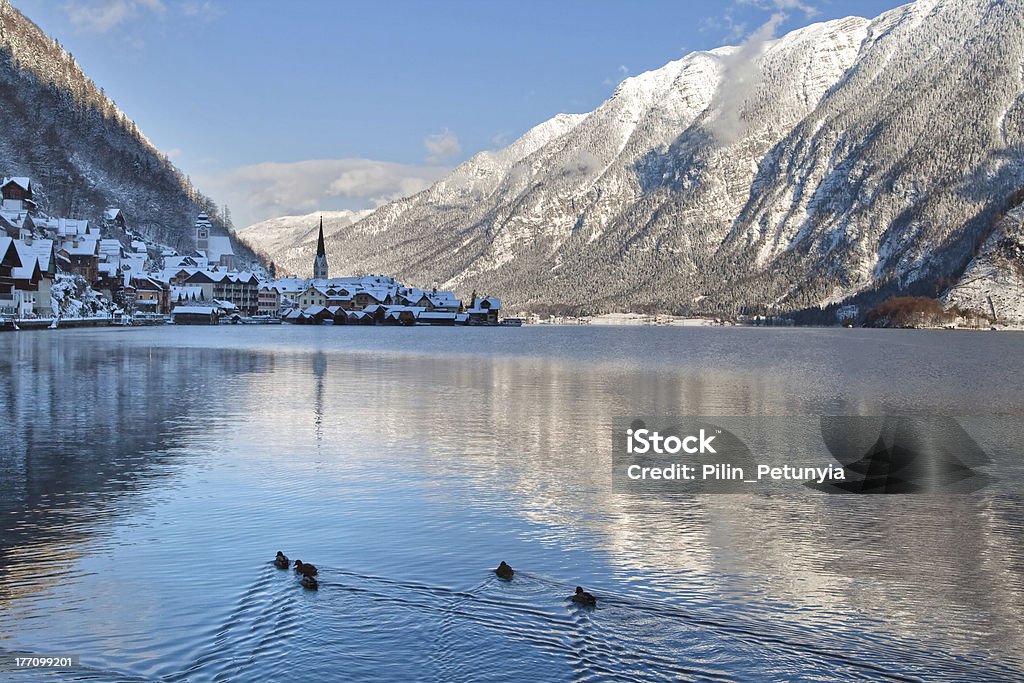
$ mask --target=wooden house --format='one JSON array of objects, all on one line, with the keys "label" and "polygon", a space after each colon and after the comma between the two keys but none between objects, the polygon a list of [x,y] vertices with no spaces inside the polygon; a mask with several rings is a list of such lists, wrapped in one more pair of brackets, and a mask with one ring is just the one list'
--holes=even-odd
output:
[{"label": "wooden house", "polygon": [[219,321],[219,308],[215,306],[191,305],[185,306],[176,306],[171,313],[174,324],[191,325],[216,325]]}]

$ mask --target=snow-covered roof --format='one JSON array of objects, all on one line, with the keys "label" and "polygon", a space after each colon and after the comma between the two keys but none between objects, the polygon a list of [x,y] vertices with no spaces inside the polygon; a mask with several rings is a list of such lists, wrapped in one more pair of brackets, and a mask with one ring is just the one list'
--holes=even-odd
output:
[{"label": "snow-covered roof", "polygon": [[34,276],[38,263],[36,256],[22,240],[14,240],[14,246],[22,265],[12,269],[12,277],[17,280],[31,280]]},{"label": "snow-covered roof", "polygon": [[188,305],[184,306],[177,306],[173,309],[172,314],[200,314],[209,315],[216,312],[218,308],[214,306],[205,306]]},{"label": "snow-covered roof", "polygon": [[54,244],[53,240],[45,239],[34,239],[31,243],[26,245],[28,249],[36,258],[42,271],[48,271],[50,267]]},{"label": "snow-covered roof", "polygon": [[99,242],[98,249],[99,253],[108,257],[119,257],[121,253],[121,245],[119,241],[115,239],[101,239]]},{"label": "snow-covered roof", "polygon": [[61,248],[70,255],[97,255],[98,240],[85,239],[76,242],[70,240],[63,243]]},{"label": "snow-covered roof", "polygon": [[115,207],[111,207],[104,210],[104,218],[108,220],[114,220],[121,214],[121,210]]},{"label": "snow-covered roof", "polygon": [[146,276],[140,276],[136,274],[129,277],[132,284],[137,289],[151,291],[163,290],[163,285],[158,281]]},{"label": "snow-covered roof", "polygon": [[307,280],[299,278],[284,278],[275,280],[270,284],[282,292],[297,293],[305,291],[309,284]]},{"label": "snow-covered roof", "polygon": [[400,317],[402,313],[410,313],[416,318],[426,310],[422,307],[402,306],[389,306],[386,311],[385,318],[388,319],[396,319]]},{"label": "snow-covered roof", "polygon": [[0,218],[2,218],[13,227],[20,229],[24,226],[29,217],[28,211],[22,210],[12,210],[4,208],[5,209],[0,210]]},{"label": "snow-covered roof", "polygon": [[136,276],[143,272],[144,272],[146,259],[144,256],[136,255],[132,255],[130,256],[123,257],[119,260],[121,270],[131,272]]},{"label": "snow-covered roof", "polygon": [[440,291],[427,295],[427,297],[433,307],[452,307],[457,308],[461,305],[461,301],[455,297],[454,293],[450,291]]},{"label": "snow-covered roof", "polygon": [[35,220],[35,224],[42,228],[54,231],[61,236],[85,235],[92,232],[88,220],[82,219],[56,218],[39,218]]},{"label": "snow-covered roof", "polygon": [[308,316],[312,316],[316,315],[325,310],[326,310],[324,306],[318,305],[315,304],[304,309],[303,313]]},{"label": "snow-covered roof", "polygon": [[173,301],[192,300],[201,300],[203,296],[202,288],[197,286],[171,286],[171,298]]},{"label": "snow-covered roof", "polygon": [[0,183],[0,187],[5,186],[10,183],[13,183],[27,191],[30,187],[31,181],[29,177],[4,177],[2,183]]},{"label": "snow-covered roof", "polygon": [[496,297],[484,297],[482,298],[478,298],[474,307],[466,310],[471,313],[485,313],[489,311],[495,311],[500,310],[500,299]]},{"label": "snow-covered roof", "polygon": [[424,311],[418,314],[417,318],[425,320],[455,320],[459,314],[454,312],[438,311]]},{"label": "snow-covered roof", "polygon": [[14,240],[8,236],[0,235],[0,260],[4,259],[8,253],[8,251],[13,249],[15,258],[20,266],[20,258],[17,251],[13,244]]},{"label": "snow-covered roof", "polygon": [[208,239],[208,247],[206,251],[206,256],[212,261],[218,261],[224,256],[233,256],[234,254],[231,243],[230,236],[212,235]]},{"label": "snow-covered roof", "polygon": [[379,302],[383,302],[391,292],[386,288],[365,288],[360,291],[354,292],[357,294],[365,294],[370,296]]}]

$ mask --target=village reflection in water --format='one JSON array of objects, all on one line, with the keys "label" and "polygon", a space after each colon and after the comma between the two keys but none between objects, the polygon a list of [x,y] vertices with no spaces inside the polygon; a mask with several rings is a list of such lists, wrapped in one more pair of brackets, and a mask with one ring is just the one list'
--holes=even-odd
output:
[{"label": "village reflection in water", "polygon": [[[439,353],[402,337],[391,349],[353,348],[337,337],[291,348],[252,337],[237,345],[215,328],[181,345],[168,332],[13,335],[2,339],[0,409],[9,418],[1,448],[0,637],[22,650],[47,640],[78,648],[94,665],[144,675],[170,675],[185,653],[202,652],[210,633],[193,605],[206,594],[215,624],[241,620],[241,596],[263,587],[256,568],[285,542],[302,547],[302,559],[394,580],[455,587],[472,585],[471,573],[505,558],[526,575],[585,585],[757,630],[759,623],[800,640],[866,651],[887,634],[935,651],[973,655],[986,651],[1009,663],[1024,647],[1024,517],[1011,482],[965,496],[828,496],[813,491],[791,496],[724,495],[675,498],[620,493],[612,488],[610,429],[622,415],[806,415],[821,411],[822,386],[812,365],[801,373],[766,360],[761,373],[643,358],[643,338],[616,363],[512,353]],[[134,613],[116,610],[125,623],[112,626],[108,618],[117,594],[102,574],[108,562],[146,588]],[[831,414],[874,414],[880,395],[864,391],[860,376],[831,397]],[[189,569],[212,557],[232,576],[253,576],[223,596]],[[907,382],[904,410],[924,413],[935,396],[918,376]],[[140,648],[155,654],[145,670],[136,661]],[[892,400],[898,379],[890,376],[885,395]],[[286,656],[283,648],[265,655],[275,662]],[[762,342],[745,338],[752,354]]]}]

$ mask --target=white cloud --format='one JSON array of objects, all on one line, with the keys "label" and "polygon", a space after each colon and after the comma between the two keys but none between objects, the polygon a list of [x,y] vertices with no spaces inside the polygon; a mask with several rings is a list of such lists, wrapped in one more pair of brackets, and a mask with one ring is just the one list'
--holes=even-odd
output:
[{"label": "white cloud", "polygon": [[[813,4],[804,0],[733,0],[719,16],[707,17],[700,21],[699,28],[703,33],[716,32],[724,44],[735,44],[748,35],[748,21],[751,17],[751,10],[756,10],[773,13],[773,18],[780,15],[784,21],[789,13],[798,12],[802,13],[805,19],[811,19],[820,14],[820,10]],[[739,13],[744,18],[736,18]]]},{"label": "white cloud", "polygon": [[736,43],[744,37],[748,31],[748,26],[745,22],[736,20],[731,10],[727,10],[721,17],[708,17],[702,20],[699,25],[700,31],[707,33],[714,32],[719,34],[719,38],[723,43],[730,44]]},{"label": "white cloud", "polygon": [[502,131],[495,134],[491,139],[491,143],[495,148],[500,149],[507,147],[512,141],[510,132],[506,131]]},{"label": "white cloud", "polygon": [[429,135],[422,141],[427,152],[426,161],[431,164],[439,164],[446,163],[461,152],[461,145],[456,134],[446,128],[443,132],[436,134]]},{"label": "white cloud", "polygon": [[757,61],[761,56],[768,42],[773,39],[778,28],[787,17],[781,13],[776,13],[750,36],[736,51],[722,58],[723,68],[720,85],[713,102],[707,127],[719,145],[726,146],[740,139],[747,129],[748,124],[744,117],[744,109],[748,99],[754,94],[763,82],[763,75]]},{"label": "white cloud", "polygon": [[73,0],[65,4],[63,8],[73,26],[78,29],[96,33],[105,33],[128,21],[147,14],[162,16],[167,9],[161,0]]},{"label": "white cloud", "polygon": [[800,11],[808,18],[816,16],[819,12],[816,7],[802,0],[737,0],[737,5],[742,5],[749,6],[764,10],[772,10],[778,12]]},{"label": "white cloud", "polygon": [[609,76],[602,82],[607,86],[611,86],[616,85],[629,76],[631,70],[625,65],[619,65],[616,70],[616,73],[614,77]]},{"label": "white cloud", "polygon": [[184,16],[207,22],[214,20],[224,14],[224,10],[213,0],[187,0],[181,4],[181,11]]},{"label": "white cloud", "polygon": [[241,227],[270,218],[286,215],[306,214],[318,210],[360,209],[374,207],[425,189],[449,171],[441,166],[424,167],[364,159],[336,159],[332,160],[311,160],[288,163],[267,162],[235,168],[221,174],[193,177],[196,185],[220,204],[228,204],[231,208],[236,226]]}]

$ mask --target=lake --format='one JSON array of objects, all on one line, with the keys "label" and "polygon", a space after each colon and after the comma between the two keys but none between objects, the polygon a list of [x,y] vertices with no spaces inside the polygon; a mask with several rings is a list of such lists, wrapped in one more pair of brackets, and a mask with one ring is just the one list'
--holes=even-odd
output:
[{"label": "lake", "polygon": [[[529,327],[518,329],[248,326],[24,331],[0,335],[0,655],[77,656],[77,666],[50,671],[0,668],[4,680],[140,681],[385,680],[643,681],[650,680],[1024,680],[1024,525],[1018,440],[1024,420],[1024,337],[1010,333],[802,329]],[[1002,456],[992,486],[964,495],[831,496],[822,494],[653,496],[623,492],[612,487],[610,431],[615,418],[634,415],[804,416],[889,414],[993,417],[1004,425]],[[294,573],[272,566],[276,550],[319,567],[319,591],[302,590]],[[565,600],[578,584],[599,596],[597,610],[580,609]],[[491,570],[503,559],[517,570],[513,582],[500,581]]]}]

